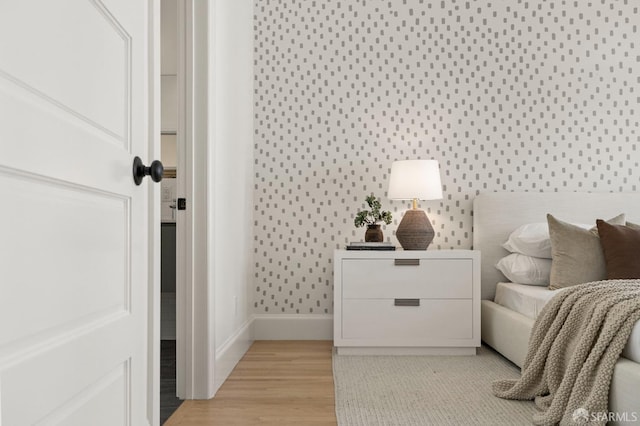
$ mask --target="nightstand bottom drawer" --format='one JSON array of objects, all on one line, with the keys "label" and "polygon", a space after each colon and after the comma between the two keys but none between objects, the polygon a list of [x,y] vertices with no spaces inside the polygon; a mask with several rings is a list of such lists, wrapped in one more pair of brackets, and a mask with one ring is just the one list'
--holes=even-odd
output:
[{"label": "nightstand bottom drawer", "polygon": [[419,299],[419,306],[395,306],[394,299],[344,299],[342,306],[342,338],[364,340],[369,339],[390,341],[408,339],[437,340],[469,339],[473,339],[473,308],[471,299],[449,299],[443,300]]}]

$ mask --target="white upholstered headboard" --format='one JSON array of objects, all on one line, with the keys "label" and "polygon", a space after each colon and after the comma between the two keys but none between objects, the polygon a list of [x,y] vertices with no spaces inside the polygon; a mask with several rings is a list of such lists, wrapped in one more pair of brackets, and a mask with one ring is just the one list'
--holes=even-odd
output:
[{"label": "white upholstered headboard", "polygon": [[608,219],[624,212],[628,221],[640,224],[640,193],[621,193],[533,192],[503,192],[501,193],[482,193],[473,200],[473,248],[481,251],[481,273],[482,299],[494,299],[496,283],[507,279],[494,267],[498,260],[509,253],[501,246],[512,231],[522,224],[538,222],[546,222],[546,214],[550,213],[560,220],[579,223],[595,223],[596,218]]}]

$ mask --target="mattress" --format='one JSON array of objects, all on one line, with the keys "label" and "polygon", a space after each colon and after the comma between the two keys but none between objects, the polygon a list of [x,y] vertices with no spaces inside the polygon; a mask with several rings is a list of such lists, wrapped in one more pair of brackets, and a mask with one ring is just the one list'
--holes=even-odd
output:
[{"label": "mattress", "polygon": [[544,306],[551,298],[561,290],[549,290],[547,287],[539,286],[526,285],[508,282],[502,282],[497,284],[495,298],[494,302],[535,320]]},{"label": "mattress", "polygon": [[[536,319],[544,306],[553,296],[563,290],[550,290],[546,287],[534,286],[506,282],[497,283],[495,298],[495,303],[517,312],[532,319]],[[635,324],[628,341],[621,355],[626,358],[640,363],[640,321]]]}]

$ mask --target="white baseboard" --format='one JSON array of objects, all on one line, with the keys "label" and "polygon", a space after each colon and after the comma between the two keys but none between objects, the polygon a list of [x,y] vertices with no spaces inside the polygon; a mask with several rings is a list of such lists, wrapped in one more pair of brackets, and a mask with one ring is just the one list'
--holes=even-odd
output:
[{"label": "white baseboard", "polygon": [[247,351],[253,342],[253,318],[250,318],[240,329],[223,344],[221,348],[216,351],[216,357],[214,377],[214,395],[220,387],[228,377],[234,368]]},{"label": "white baseboard", "polygon": [[275,314],[271,315],[254,315],[253,320],[253,330],[255,340],[333,340],[333,315],[327,314],[318,314],[314,315],[310,314],[303,315],[297,314]]}]

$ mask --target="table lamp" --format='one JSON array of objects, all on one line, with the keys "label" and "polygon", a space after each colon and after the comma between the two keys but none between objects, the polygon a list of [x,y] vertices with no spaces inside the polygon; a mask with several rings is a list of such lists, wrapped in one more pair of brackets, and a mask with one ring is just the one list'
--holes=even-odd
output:
[{"label": "table lamp", "polygon": [[396,236],[404,250],[426,250],[434,238],[435,232],[425,212],[417,207],[417,200],[435,200],[443,198],[438,160],[404,160],[392,162],[388,193],[388,198],[394,200],[413,200],[413,208],[406,211],[396,231]]}]

